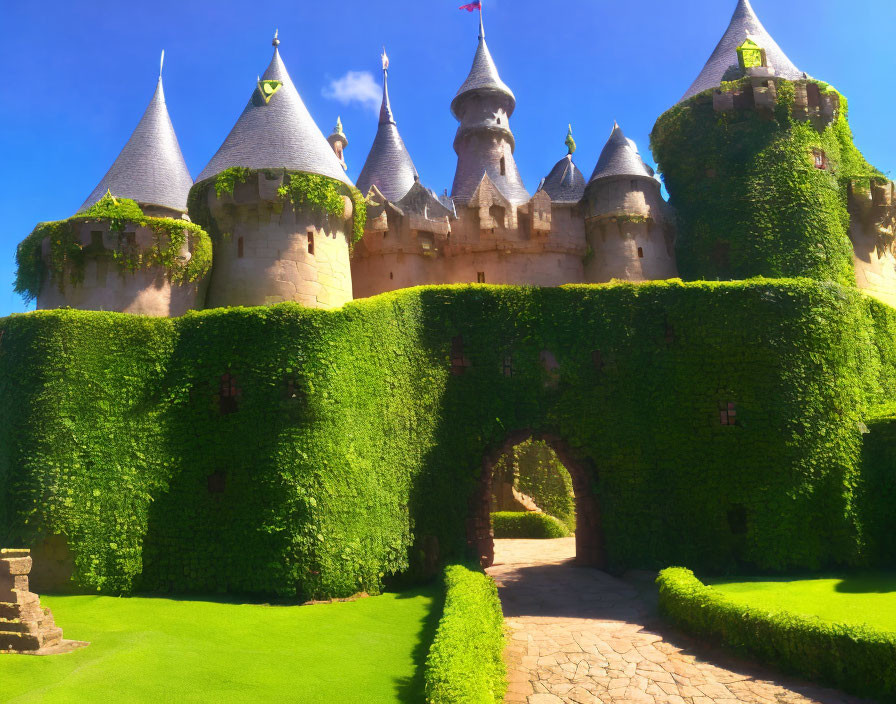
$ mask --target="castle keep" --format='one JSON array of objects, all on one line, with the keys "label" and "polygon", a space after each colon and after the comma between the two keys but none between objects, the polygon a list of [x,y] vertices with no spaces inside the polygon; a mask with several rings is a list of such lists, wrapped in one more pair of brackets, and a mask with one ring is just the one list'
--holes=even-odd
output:
[{"label": "castle keep", "polygon": [[[451,194],[437,195],[418,174],[390,104],[388,58],[383,55],[383,95],[376,137],[355,185],[346,175],[347,138],[340,121],[327,139],[314,122],[290,78],[274,40],[274,56],[230,134],[194,183],[186,168],[165,105],[161,80],[142,120],[110,170],[72,220],[41,225],[20,247],[17,289],[41,308],[71,307],[174,317],[194,309],[296,301],[311,307],[338,308],[351,299],[424,284],[475,283],[545,286],[623,281],[727,279],[804,276],[854,285],[887,302],[896,303],[893,184],[865,162],[852,143],[840,94],[797,69],[758,20],[748,0],[740,0],[727,31],[683,99],[657,121],[652,144],[672,200],[665,202],[656,175],[617,123],[588,179],[574,162],[575,144],[570,126],[566,152],[532,193],[524,184],[514,158],[517,146],[510,121],[517,106],[513,90],[503,82],[488,46],[482,21],[472,68],[449,105],[459,124],[453,145],[458,158]],[[761,169],[783,159],[792,172],[808,173],[811,188],[790,188]],[[134,200],[142,215],[123,215],[121,199]],[[703,208],[708,194],[719,199],[716,209]],[[726,115],[722,124],[707,115]]]}]

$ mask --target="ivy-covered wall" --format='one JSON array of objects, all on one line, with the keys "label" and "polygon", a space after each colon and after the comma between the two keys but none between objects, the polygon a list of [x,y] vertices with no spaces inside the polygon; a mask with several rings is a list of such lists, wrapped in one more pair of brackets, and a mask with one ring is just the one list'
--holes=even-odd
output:
[{"label": "ivy-covered wall", "polygon": [[[425,562],[463,557],[471,495],[478,489],[483,455],[522,428],[561,437],[592,470],[610,564],[653,568],[679,562],[700,569],[776,569],[865,562],[881,554],[861,487],[862,424],[878,401],[894,394],[893,311],[847,288],[805,280],[726,283],[675,282],[538,289],[476,286],[418,288],[358,301],[331,312],[292,305],[199,312],[171,320],[66,310],[17,315],[0,323],[0,544],[32,545],[46,535],[67,535],[81,584],[102,589],[223,590],[335,597],[379,589],[385,575],[419,569]],[[560,368],[544,368],[542,351],[552,351]]]},{"label": "ivy-covered wall", "polygon": [[[750,107],[716,112],[711,93],[701,94],[669,110],[658,119],[651,136],[651,146],[678,216],[679,231],[676,244],[679,269],[684,279],[739,280],[756,276],[777,277],[803,276],[854,285],[853,252],[849,236],[848,194],[851,180],[856,179],[867,189],[870,179],[886,179],[868,163],[854,145],[847,117],[846,99],[838,97],[840,107],[831,124],[794,117],[795,84],[777,80],[777,103],[773,112]],[[723,85],[726,91],[753,90],[746,82]],[[821,154],[826,168],[816,168],[815,153]]]}]

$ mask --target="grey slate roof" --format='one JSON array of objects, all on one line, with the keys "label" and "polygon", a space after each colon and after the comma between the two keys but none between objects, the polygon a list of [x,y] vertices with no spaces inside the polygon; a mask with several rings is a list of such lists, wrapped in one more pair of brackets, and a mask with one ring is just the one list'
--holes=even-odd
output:
[{"label": "grey slate roof", "polygon": [[619,125],[615,124],[610,136],[601,153],[589,183],[602,178],[622,176],[653,178],[654,174],[653,169],[644,162],[634,141],[626,138]]},{"label": "grey slate roof", "polygon": [[126,144],[106,174],[78,211],[82,212],[100,200],[108,190],[115,196],[128,198],[142,203],[167,207],[185,212],[187,208],[187,197],[193,182],[182,155],[166,106],[162,81],[160,77],[155,92],[143,116]]},{"label": "grey slate roof", "polygon": [[682,101],[702,92],[719,86],[728,70],[735,66],[735,75],[740,71],[736,50],[749,36],[766,52],[768,63],[774,75],[791,80],[796,80],[802,77],[802,72],[798,70],[766,30],[754,12],[749,0],[739,0],[730,24],[724,35],[701,72],[683,97]]},{"label": "grey slate roof", "polygon": [[261,79],[282,81],[282,85],[266,104],[259,90],[255,88],[247,106],[220,148],[196,180],[201,181],[215,176],[228,168],[237,166],[253,168],[281,168],[318,174],[351,184],[338,159],[301,99],[275,47],[273,59]]},{"label": "grey slate roof", "polygon": [[400,201],[411,189],[418,178],[418,173],[399,133],[391,108],[388,90],[388,71],[384,71],[383,99],[380,114],[378,131],[364,166],[357,180],[357,187],[365,196],[374,183],[385,198],[394,203]]},{"label": "grey slate roof", "polygon": [[515,104],[515,97],[512,91],[501,79],[494,61],[491,55],[485,40],[484,30],[480,22],[479,43],[469,75],[458,91],[451,104],[451,112],[458,118],[457,107],[462,96],[473,91],[487,91],[502,94],[509,99],[510,105],[507,111],[508,115],[512,114]]},{"label": "grey slate roof", "polygon": [[544,190],[550,197],[552,201],[562,203],[577,202],[582,199],[586,184],[584,175],[575,165],[571,154],[568,154],[559,161],[544,180],[539,190]]}]

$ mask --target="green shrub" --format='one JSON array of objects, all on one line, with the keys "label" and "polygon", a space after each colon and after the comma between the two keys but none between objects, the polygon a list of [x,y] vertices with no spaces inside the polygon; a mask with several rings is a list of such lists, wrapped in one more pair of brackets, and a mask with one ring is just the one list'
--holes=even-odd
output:
[{"label": "green shrub", "polygon": [[504,465],[503,470],[510,480],[511,473],[519,491],[533,499],[538,507],[544,512],[561,520],[571,531],[575,531],[575,502],[571,476],[549,444],[543,441],[531,439],[513,448],[502,459]]},{"label": "green shrub", "polygon": [[570,532],[566,525],[557,518],[543,513],[529,512],[497,512],[491,514],[492,525],[495,538],[517,538],[548,539],[568,537]]},{"label": "green shrub", "polygon": [[456,564],[446,567],[444,574],[445,596],[444,610],[426,661],[424,677],[427,702],[431,704],[495,704],[502,702],[506,688],[506,669],[503,659],[505,643],[501,606],[495,582],[478,568]]},{"label": "green shrub", "polygon": [[770,612],[738,603],[699,581],[689,569],[670,568],[661,572],[657,580],[659,587],[659,607],[663,616],[689,633],[725,644],[783,670],[863,696],[873,697],[883,701],[896,701],[896,634],[877,631],[871,628],[829,623],[819,619],[785,612]]}]

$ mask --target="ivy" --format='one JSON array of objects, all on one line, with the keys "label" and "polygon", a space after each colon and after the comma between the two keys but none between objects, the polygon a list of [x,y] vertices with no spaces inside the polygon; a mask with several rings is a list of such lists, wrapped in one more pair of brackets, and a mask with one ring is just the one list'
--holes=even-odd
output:
[{"label": "ivy", "polygon": [[212,179],[195,184],[191,190],[188,199],[188,210],[193,221],[202,224],[217,242],[224,237],[217,226],[208,206],[209,190],[213,188],[218,199],[226,195],[232,195],[237,184],[247,182],[253,175],[262,174],[268,175],[283,174],[284,182],[278,189],[278,198],[299,207],[312,207],[340,220],[344,219],[345,209],[344,196],[351,198],[353,206],[352,230],[349,242],[350,248],[363,237],[366,220],[367,205],[365,197],[355,188],[335,179],[316,174],[277,169],[254,170],[243,167],[231,167]]},{"label": "ivy", "polygon": [[[822,125],[793,117],[795,83],[778,80],[776,108],[771,112],[752,109],[718,112],[713,107],[712,91],[700,94],[666,112],[657,121],[650,142],[678,217],[677,255],[680,273],[687,279],[745,279],[755,276],[781,277],[804,276],[854,286],[853,250],[849,237],[848,189],[850,182],[882,178],[854,146],[848,122],[846,101],[843,97],[832,124]],[[823,169],[814,168],[813,152],[823,150],[829,167]],[[747,86],[749,79],[723,84],[722,91],[730,91]],[[818,84],[824,93],[836,93],[826,84]]]},{"label": "ivy", "polygon": [[[521,429],[562,438],[589,473],[611,567],[652,569],[686,563],[694,569],[775,571],[840,564],[872,564],[892,553],[893,452],[886,433],[868,418],[896,396],[896,311],[848,287],[808,280],[757,280],[733,283],[665,282],[548,288],[453,286],[416,288],[349,303],[336,311],[309,309],[297,304],[198,311],[173,319],[73,310],[40,311],[0,321],[0,543],[33,546],[45,536],[64,536],[74,556],[77,583],[92,589],[261,592],[310,598],[378,591],[389,574],[422,573],[438,561],[465,560],[471,500],[480,485],[483,458]],[[452,375],[452,341],[460,336],[469,366]],[[541,362],[543,350],[551,350],[560,365],[553,383]],[[728,517],[733,509],[746,516],[746,534],[733,534]],[[239,393],[229,406],[220,399],[224,374]],[[719,413],[736,405],[736,424],[721,424]],[[513,376],[502,373],[507,354],[513,358]],[[874,442],[871,459],[861,453]]]},{"label": "ivy", "polygon": [[[167,271],[172,282],[179,284],[194,282],[205,276],[211,270],[212,254],[210,238],[199,225],[185,220],[146,216],[135,201],[124,198],[116,198],[108,193],[96,203],[85,211],[65,220],[52,222],[40,223],[18,247],[16,253],[17,272],[14,288],[27,302],[36,299],[44,285],[51,277],[62,291],[67,284],[78,285],[83,281],[84,267],[88,258],[107,258],[117,263],[121,272],[132,272],[142,268],[161,267]],[[78,225],[86,222],[107,222],[111,233],[119,235],[119,247],[112,250],[81,243]],[[152,246],[142,251],[121,240],[121,236],[129,223],[137,227],[147,227],[154,235]],[[42,254],[43,241],[48,238],[50,246],[49,264],[45,263]],[[185,245],[190,248],[191,258],[185,263],[180,254]]]}]

